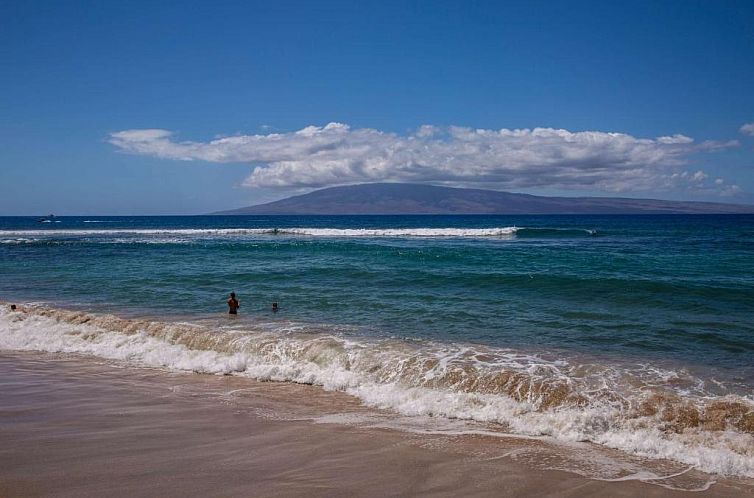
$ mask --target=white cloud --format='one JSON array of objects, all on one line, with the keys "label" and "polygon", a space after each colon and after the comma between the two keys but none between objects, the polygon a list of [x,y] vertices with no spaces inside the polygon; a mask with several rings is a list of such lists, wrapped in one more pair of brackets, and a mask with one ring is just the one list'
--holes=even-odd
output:
[{"label": "white cloud", "polygon": [[111,134],[111,142],[120,141],[132,143],[149,142],[169,137],[173,134],[167,130],[157,129],[137,129],[133,130],[128,130],[117,132]]},{"label": "white cloud", "polygon": [[610,192],[667,190],[677,188],[722,188],[722,183],[711,182],[707,185],[708,175],[702,171],[690,173],[683,169],[693,154],[736,146],[737,142],[696,142],[685,135],[664,136],[653,139],[635,137],[627,134],[596,131],[573,132],[550,128],[489,130],[458,127],[440,128],[426,124],[407,136],[370,129],[352,129],[346,124],[331,123],[323,127],[310,126],[294,132],[225,137],[205,142],[179,141],[167,130],[129,130],[113,133],[108,141],[123,151],[169,159],[248,163],[256,166],[243,184],[252,187],[293,188],[310,188],[357,183],[384,181],[418,182],[511,189],[544,188],[601,190]]},{"label": "white cloud", "polygon": [[748,123],[741,126],[739,130],[740,133],[751,136],[754,136],[754,122],[750,123]]}]

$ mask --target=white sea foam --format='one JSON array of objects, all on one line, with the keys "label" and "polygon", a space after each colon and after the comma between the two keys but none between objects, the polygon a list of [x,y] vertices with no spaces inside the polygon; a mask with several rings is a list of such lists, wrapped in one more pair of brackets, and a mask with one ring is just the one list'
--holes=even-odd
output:
[{"label": "white sea foam", "polygon": [[15,238],[0,239],[0,244],[26,244],[33,243],[39,240],[34,238],[14,237]]},{"label": "white sea foam", "polygon": [[[431,238],[451,238],[455,237],[478,238],[488,238],[492,237],[505,238],[511,237],[519,233],[546,235],[551,234],[595,235],[597,230],[576,228],[522,227],[511,226],[507,227],[483,228],[385,228],[375,229],[369,228],[351,229],[304,227],[296,228],[236,228],[202,229],[61,229],[39,230],[0,230],[0,237],[69,237],[86,236],[90,237],[127,236],[138,236],[147,237],[158,236],[213,237],[297,236],[343,238],[354,237],[387,238],[406,238],[410,237]],[[84,221],[91,223],[104,223],[107,221]]]},{"label": "white sea foam", "polygon": [[[754,477],[754,436],[739,422],[754,414],[754,405],[740,397],[680,396],[669,387],[660,390],[661,378],[637,388],[635,375],[628,381],[610,364],[587,369],[560,359],[550,359],[511,350],[433,343],[410,343],[394,340],[352,339],[325,334],[229,329],[214,330],[198,325],[135,320],[27,306],[25,312],[10,312],[5,305],[0,313],[0,349],[82,353],[144,365],[205,373],[243,375],[258,379],[312,384],[349,393],[369,405],[405,414],[495,423],[512,434],[550,437],[562,441],[590,441],[645,457],[671,459],[708,472]],[[689,413],[700,419],[683,425]],[[723,424],[715,427],[708,425],[714,420]]]},{"label": "white sea foam", "polygon": [[280,230],[283,233],[298,235],[333,237],[504,237],[514,235],[518,229],[517,227],[501,227],[497,228],[476,229],[458,228],[404,228],[382,229],[345,229],[323,228],[291,228]]},{"label": "white sea foam", "polygon": [[292,235],[320,237],[482,237],[509,236],[517,233],[518,227],[502,227],[500,228],[474,229],[448,228],[417,228],[395,229],[347,229],[325,228],[252,228],[196,229],[73,229],[29,230],[10,230],[0,231],[0,236],[87,236],[138,235],[142,236],[159,235],[204,236],[243,236],[266,235]]}]

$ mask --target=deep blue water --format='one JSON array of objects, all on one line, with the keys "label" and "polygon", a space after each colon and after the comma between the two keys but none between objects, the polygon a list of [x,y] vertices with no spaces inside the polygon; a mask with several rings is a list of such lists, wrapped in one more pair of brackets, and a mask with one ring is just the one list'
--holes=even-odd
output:
[{"label": "deep blue water", "polygon": [[[754,362],[754,215],[644,215],[640,216],[278,216],[189,217],[63,217],[41,224],[34,218],[0,218],[0,296],[1,300],[40,301],[79,306],[98,311],[197,316],[223,312],[228,291],[236,290],[246,316],[348,327],[355,333],[478,343],[507,347],[570,350],[578,352],[642,358],[662,358],[729,369],[750,369]],[[461,231],[450,236],[420,237],[410,230],[390,235],[355,236],[341,229],[422,229],[455,228]],[[460,236],[463,230],[518,226],[516,234],[495,236]],[[278,233],[213,233],[207,230],[278,228]],[[268,310],[272,301],[280,302],[281,311],[275,316]],[[308,234],[285,233],[287,228],[306,228]]]}]

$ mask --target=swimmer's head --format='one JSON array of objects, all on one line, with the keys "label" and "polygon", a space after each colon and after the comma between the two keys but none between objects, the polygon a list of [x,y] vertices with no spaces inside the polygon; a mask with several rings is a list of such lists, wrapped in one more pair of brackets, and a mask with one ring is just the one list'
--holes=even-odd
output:
[{"label": "swimmer's head", "polygon": [[230,297],[235,298],[236,296],[235,292],[231,292],[230,295]]}]

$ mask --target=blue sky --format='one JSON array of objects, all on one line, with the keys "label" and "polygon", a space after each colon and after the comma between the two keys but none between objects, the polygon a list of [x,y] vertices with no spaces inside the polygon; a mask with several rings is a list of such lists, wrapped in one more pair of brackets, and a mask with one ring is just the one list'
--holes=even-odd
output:
[{"label": "blue sky", "polygon": [[369,181],[411,181],[547,194],[602,195],[754,202],[754,125],[754,67],[754,3],[730,1],[600,2],[83,2],[0,2],[0,153],[0,214],[194,214],[258,203],[324,186]]}]

